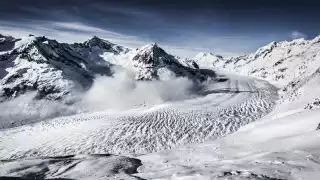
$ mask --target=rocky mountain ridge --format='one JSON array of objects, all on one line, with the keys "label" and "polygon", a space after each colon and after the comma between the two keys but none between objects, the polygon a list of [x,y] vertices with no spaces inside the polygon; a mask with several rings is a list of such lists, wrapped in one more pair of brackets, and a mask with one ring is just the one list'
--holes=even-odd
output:
[{"label": "rocky mountain ridge", "polygon": [[176,77],[186,77],[196,81],[203,81],[209,78],[215,78],[216,74],[211,70],[201,70],[185,66],[178,61],[175,57],[167,53],[160,47],[156,44],[152,44],[133,50],[120,46],[99,38],[95,36],[83,43],[77,43],[71,44],[63,43],[43,37],[38,37],[30,36],[19,41],[12,50],[0,55],[0,93],[1,101],[8,99],[13,98],[30,91],[37,91],[37,98],[43,98],[51,100],[66,100],[67,98],[68,103],[74,101],[77,93],[85,92],[91,87],[95,77],[103,75],[112,77],[115,72],[115,67],[132,71],[136,80],[164,80]]},{"label": "rocky mountain ridge", "polygon": [[[245,75],[264,79],[277,85],[280,89],[281,99],[280,101],[284,103],[292,103],[304,96],[304,99],[309,100],[304,103],[307,108],[315,107],[320,103],[316,103],[319,96],[315,90],[317,86],[311,84],[317,84],[315,80],[319,77],[318,73],[320,66],[320,35],[310,40],[298,39],[290,41],[272,42],[260,48],[255,52],[244,56],[234,57],[228,59],[224,59],[223,63],[214,63],[206,68],[223,69]],[[207,61],[216,61],[215,57]],[[195,61],[201,60],[196,55]]]}]

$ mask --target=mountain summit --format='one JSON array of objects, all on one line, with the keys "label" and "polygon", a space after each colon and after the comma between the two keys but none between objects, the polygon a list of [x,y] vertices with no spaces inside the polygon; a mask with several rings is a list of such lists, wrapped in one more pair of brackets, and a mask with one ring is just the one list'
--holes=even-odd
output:
[{"label": "mountain summit", "polygon": [[80,48],[82,49],[86,48],[90,50],[90,51],[99,50],[111,52],[117,54],[125,52],[123,53],[125,53],[129,51],[130,50],[121,46],[119,46],[108,41],[100,38],[96,36],[94,36],[94,37],[88,40],[83,43],[76,43],[72,45],[76,48]]},{"label": "mountain summit", "polygon": [[64,43],[60,43],[54,40],[49,39],[45,37],[36,37],[33,36],[22,39],[17,48],[7,53],[0,56],[1,63],[0,70],[0,85],[0,96],[4,99],[17,96],[28,91],[37,91],[37,97],[55,100],[61,99],[66,96],[73,96],[75,91],[82,91],[88,89],[91,85],[96,74],[110,75],[110,67],[108,62],[98,59],[92,62],[91,58],[87,58],[71,45]]},{"label": "mountain summit", "polygon": [[179,76],[187,77],[191,79],[198,79],[202,80],[206,77],[212,77],[216,75],[213,73],[208,74],[199,70],[182,65],[175,57],[171,55],[166,52],[160,47],[155,43],[154,44],[150,44],[142,47],[138,49],[135,55],[132,60],[133,61],[133,65],[137,71],[136,78],[138,80],[167,79],[171,77],[181,77]]},{"label": "mountain summit", "polygon": [[37,91],[37,98],[42,98],[54,100],[76,99],[75,94],[88,90],[91,86],[96,76],[99,75],[112,76],[114,72],[114,67],[129,68],[135,73],[135,80],[163,80],[178,77],[186,77],[193,80],[202,81],[208,78],[215,78],[215,73],[210,70],[206,71],[196,68],[188,67],[182,64],[173,56],[164,51],[162,48],[155,43],[144,46],[134,51],[102,39],[96,36],[82,43],[66,44],[68,43],[60,43],[55,40],[44,37],[29,36],[23,39],[16,44],[14,49],[5,53],[0,56],[0,93],[1,101],[18,96],[29,91]]},{"label": "mountain summit", "polygon": [[172,63],[178,63],[178,61],[173,57],[175,56],[170,55],[167,53],[160,47],[155,43],[154,44],[150,44],[142,47],[138,50],[137,54],[133,57],[133,61],[135,61],[139,63],[141,63],[154,67],[161,65]]},{"label": "mountain summit", "polygon": [[200,68],[206,68],[212,66],[219,66],[219,64],[221,64],[225,62],[225,60],[222,56],[213,54],[214,53],[206,53],[202,52],[196,55],[196,56],[192,58],[193,61],[198,64]]}]

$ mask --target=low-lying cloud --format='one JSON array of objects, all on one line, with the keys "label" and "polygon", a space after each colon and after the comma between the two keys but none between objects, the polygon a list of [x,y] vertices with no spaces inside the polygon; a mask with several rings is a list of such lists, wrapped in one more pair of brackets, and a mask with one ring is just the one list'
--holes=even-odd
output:
[{"label": "low-lying cloud", "polygon": [[33,123],[44,120],[50,118],[61,116],[70,115],[79,112],[79,109],[73,106],[69,106],[58,102],[45,100],[35,100],[36,94],[35,92],[31,92],[20,96],[14,99],[1,103],[0,104],[0,129],[19,126],[21,125]]},{"label": "low-lying cloud", "polygon": [[305,38],[307,38],[307,35],[301,32],[297,31],[293,31],[291,34],[292,39]]},{"label": "low-lying cloud", "polygon": [[191,81],[186,78],[174,78],[169,80],[161,81],[136,81],[133,74],[127,71],[123,71],[118,73],[113,77],[98,77],[95,81],[92,87],[84,96],[82,103],[85,107],[96,110],[115,109],[119,109],[119,110],[144,106],[147,106],[165,103],[166,102],[179,101],[190,97],[191,93],[190,91],[193,85]]},{"label": "low-lying cloud", "polygon": [[103,111],[106,110],[119,111],[148,106],[148,107],[169,102],[179,101],[190,98],[192,95],[191,91],[193,86],[193,82],[186,78],[176,78],[174,77],[168,80],[158,81],[135,81],[133,72],[123,70],[116,73],[114,77],[101,76],[96,78],[92,87],[86,92],[82,94],[78,94],[75,96],[79,97],[78,101],[71,105],[67,105],[57,101],[41,100],[36,100],[36,93],[34,92],[27,93],[11,100],[0,103],[0,129],[14,127],[46,120],[56,117],[70,115],[78,113]]}]

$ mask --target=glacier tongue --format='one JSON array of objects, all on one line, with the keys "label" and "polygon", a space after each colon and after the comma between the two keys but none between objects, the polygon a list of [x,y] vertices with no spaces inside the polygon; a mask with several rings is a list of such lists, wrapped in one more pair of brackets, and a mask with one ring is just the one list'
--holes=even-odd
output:
[{"label": "glacier tongue", "polygon": [[[27,125],[12,129],[5,130],[0,133],[0,154],[1,158],[14,158],[32,156],[57,156],[67,154],[92,153],[96,154],[111,153],[145,153],[168,149],[182,145],[192,143],[197,143],[207,139],[213,139],[230,134],[235,131],[240,127],[257,119],[271,111],[277,98],[276,89],[271,85],[265,81],[245,78],[236,76],[231,76],[229,81],[217,83],[208,82],[205,88],[197,90],[198,95],[193,98],[182,100],[175,102],[169,102],[151,107],[143,107],[131,109],[124,111],[105,111],[97,113],[88,113],[54,119],[32,125]],[[21,143],[22,139],[26,142],[34,142],[32,143]]]}]

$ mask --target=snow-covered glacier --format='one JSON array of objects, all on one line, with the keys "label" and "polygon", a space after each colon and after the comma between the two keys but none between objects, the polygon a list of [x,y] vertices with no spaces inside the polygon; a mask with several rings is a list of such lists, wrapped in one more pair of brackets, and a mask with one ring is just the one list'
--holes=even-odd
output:
[{"label": "snow-covered glacier", "polygon": [[[1,114],[0,149],[0,175],[30,178],[46,178],[149,179],[299,179],[311,179],[317,175],[319,157],[316,152],[318,135],[316,131],[318,110],[317,93],[319,39],[307,40],[300,39],[289,42],[273,42],[249,55],[227,58],[211,53],[201,53],[193,58],[182,59],[167,53],[158,44],[151,44],[133,50],[117,45],[105,40],[95,37],[83,43],[68,44],[42,37],[30,37],[15,42],[14,48],[0,55],[2,104],[0,104],[6,111]],[[13,107],[25,108],[27,112],[18,113]]]}]

